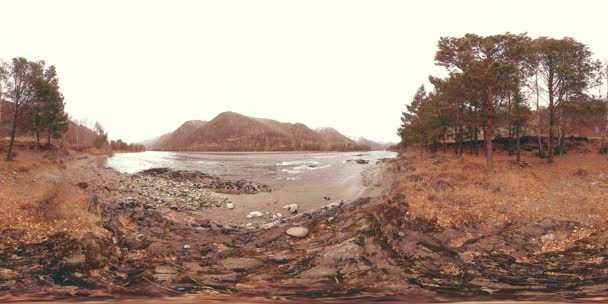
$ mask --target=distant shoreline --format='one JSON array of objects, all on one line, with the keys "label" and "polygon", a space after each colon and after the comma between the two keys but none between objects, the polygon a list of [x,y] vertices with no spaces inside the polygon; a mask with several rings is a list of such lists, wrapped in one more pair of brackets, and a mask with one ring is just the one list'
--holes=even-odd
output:
[{"label": "distant shoreline", "polygon": [[[310,151],[306,150],[296,151],[189,151],[167,150],[148,150],[139,152],[162,152],[185,153],[208,154],[316,154],[339,153],[352,153],[356,152],[363,153],[375,152],[384,151],[391,151],[389,150],[376,150],[356,151],[358,150],[350,151]],[[139,153],[137,152],[115,151],[115,153]]]}]

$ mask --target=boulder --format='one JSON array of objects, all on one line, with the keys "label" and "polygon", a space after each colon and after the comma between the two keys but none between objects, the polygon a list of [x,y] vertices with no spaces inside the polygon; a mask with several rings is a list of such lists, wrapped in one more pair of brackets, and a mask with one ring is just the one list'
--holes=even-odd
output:
[{"label": "boulder", "polygon": [[299,238],[303,238],[307,236],[309,232],[309,229],[305,227],[299,226],[298,227],[294,227],[290,228],[286,231],[287,234],[293,237]]}]

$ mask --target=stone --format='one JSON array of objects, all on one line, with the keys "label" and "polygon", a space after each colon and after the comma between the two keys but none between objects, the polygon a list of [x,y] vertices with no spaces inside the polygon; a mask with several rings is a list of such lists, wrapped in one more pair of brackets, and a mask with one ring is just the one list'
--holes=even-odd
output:
[{"label": "stone", "polygon": [[187,244],[182,247],[185,249],[191,249],[191,246]]},{"label": "stone", "polygon": [[222,266],[228,269],[239,272],[244,272],[258,268],[264,265],[262,262],[256,259],[252,258],[237,258],[233,257],[231,258],[227,258],[219,261],[218,263]]},{"label": "stone", "polygon": [[0,280],[9,280],[14,278],[18,276],[18,274],[17,272],[10,269],[4,268],[0,268]]},{"label": "stone", "polygon": [[170,252],[170,250],[167,245],[161,242],[154,242],[148,246],[148,251],[152,256],[156,256],[156,257],[168,255]]},{"label": "stone", "polygon": [[85,255],[83,254],[76,254],[69,257],[64,258],[63,262],[64,261],[67,264],[71,265],[75,265],[84,264],[85,262]]},{"label": "stone", "polygon": [[551,233],[549,233],[542,235],[540,238],[543,242],[550,241],[550,240],[554,240],[555,236],[555,235]]},{"label": "stone", "polygon": [[305,227],[299,226],[298,227],[294,227],[290,228],[286,231],[287,234],[293,237],[299,238],[303,238],[307,236],[309,232],[309,229]]},{"label": "stone", "polygon": [[154,271],[155,273],[160,274],[166,274],[177,273],[177,271],[176,267],[170,266],[157,266]]},{"label": "stone", "polygon": [[331,267],[326,266],[318,265],[299,274],[298,277],[302,278],[311,279],[317,279],[331,277],[335,277],[337,273],[337,270]]},{"label": "stone", "polygon": [[227,209],[234,209],[234,206],[232,202],[228,202],[226,205]]},{"label": "stone", "polygon": [[10,280],[0,283],[0,287],[3,287],[8,288],[12,287],[17,284],[16,280]]},{"label": "stone", "polygon": [[258,211],[254,211],[250,212],[247,216],[247,218],[251,219],[252,218],[258,218],[263,216],[263,213]]},{"label": "stone", "polygon": [[298,211],[298,205],[296,204],[291,204],[283,206],[283,209],[287,209],[289,211],[293,213],[297,213]]}]

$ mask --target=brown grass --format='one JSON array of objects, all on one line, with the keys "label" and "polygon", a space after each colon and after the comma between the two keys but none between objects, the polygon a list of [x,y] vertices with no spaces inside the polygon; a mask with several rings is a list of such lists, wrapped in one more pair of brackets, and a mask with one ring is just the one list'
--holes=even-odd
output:
[{"label": "brown grass", "polygon": [[480,224],[493,225],[498,222],[508,222],[516,218],[536,221],[546,218],[575,221],[590,227],[606,227],[608,215],[608,159],[605,155],[574,153],[557,157],[555,163],[547,164],[545,160],[526,155],[523,159],[530,166],[523,168],[512,165],[513,157],[505,153],[498,153],[495,157],[496,174],[489,176],[485,173],[485,157],[466,155],[458,158],[449,153],[432,156],[427,155],[424,159],[408,154],[400,160],[400,167],[405,169],[398,173],[399,183],[396,190],[407,197],[413,215],[434,220],[442,226],[459,226],[465,224]]},{"label": "brown grass", "polygon": [[57,162],[55,152],[50,151],[35,152],[17,148],[17,156],[15,161],[0,160],[0,233],[5,230],[10,229],[21,231],[20,242],[39,242],[51,235],[60,232],[65,232],[74,237],[79,237],[89,231],[97,232],[98,229],[96,225],[97,217],[88,211],[88,199],[84,192],[75,185],[63,182],[61,164]]}]

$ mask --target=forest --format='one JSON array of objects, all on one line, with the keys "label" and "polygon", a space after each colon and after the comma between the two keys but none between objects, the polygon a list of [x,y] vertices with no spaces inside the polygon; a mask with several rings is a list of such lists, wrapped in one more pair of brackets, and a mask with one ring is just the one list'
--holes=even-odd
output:
[{"label": "forest", "polygon": [[608,75],[608,65],[595,58],[588,46],[572,38],[559,39],[546,37],[532,38],[525,34],[505,34],[486,36],[467,34],[462,37],[443,37],[438,40],[435,64],[446,69],[445,77],[428,76],[433,89],[428,93],[423,85],[418,89],[413,99],[402,114],[400,126],[397,133],[401,138],[400,148],[415,147],[419,149],[420,154],[453,148],[454,154],[461,155],[467,150],[474,155],[485,154],[487,174],[494,174],[493,154],[497,144],[503,144],[519,164],[523,141],[535,143],[538,156],[551,163],[556,156],[567,152],[565,142],[569,136],[597,137],[600,141],[598,153],[607,153],[606,134],[608,127],[608,107],[607,96],[602,96],[602,86]]}]

